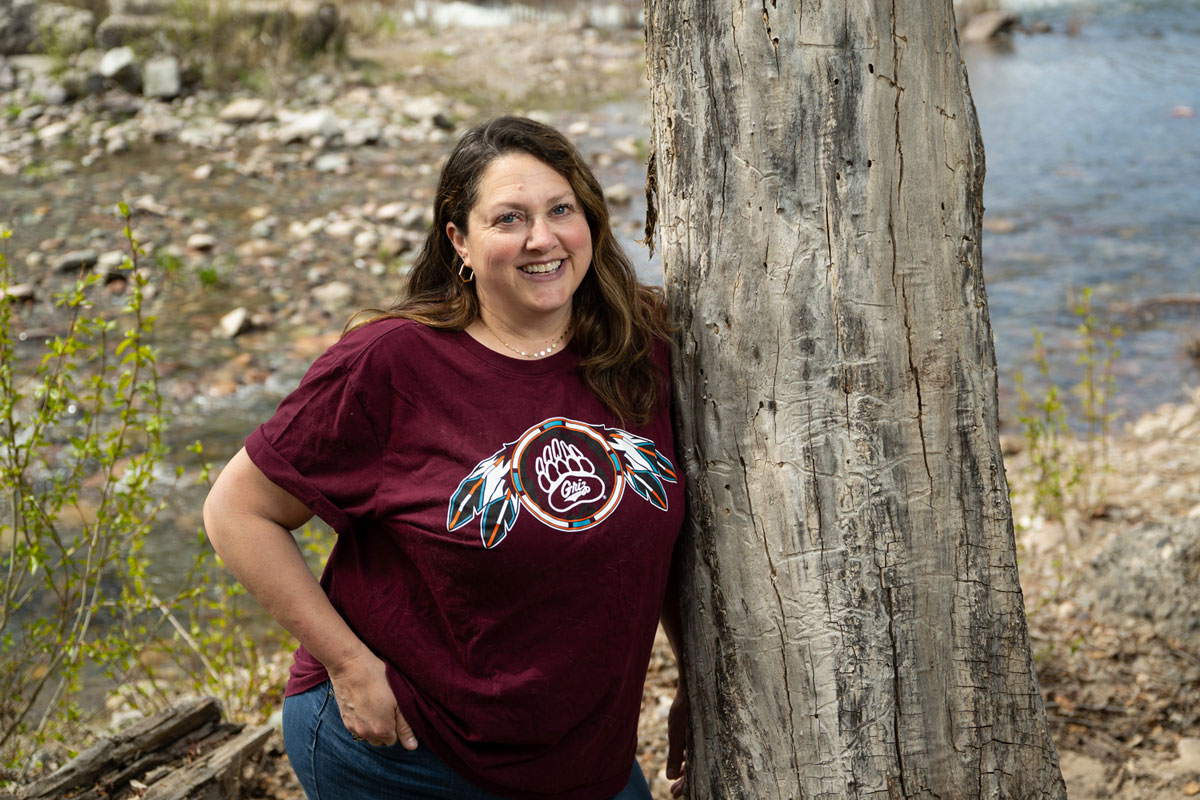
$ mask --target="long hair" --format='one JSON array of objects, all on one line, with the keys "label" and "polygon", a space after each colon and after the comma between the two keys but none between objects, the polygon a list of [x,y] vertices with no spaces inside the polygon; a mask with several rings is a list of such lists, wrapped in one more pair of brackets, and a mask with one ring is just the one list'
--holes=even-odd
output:
[{"label": "long hair", "polygon": [[434,220],[411,271],[403,299],[359,325],[386,318],[405,317],[439,329],[462,330],[480,317],[480,305],[475,282],[465,282],[458,276],[458,255],[446,232],[449,222],[466,235],[469,215],[477,200],[480,180],[491,163],[503,155],[520,152],[538,159],[565,177],[585,213],[592,239],[592,263],[573,297],[573,347],[581,354],[580,375],[588,389],[621,420],[645,424],[662,396],[664,381],[651,359],[656,339],[669,340],[671,329],[661,291],[638,283],[632,265],[615,240],[601,186],[575,147],[556,129],[524,117],[502,116],[472,127],[458,140],[441,172],[434,204]]}]

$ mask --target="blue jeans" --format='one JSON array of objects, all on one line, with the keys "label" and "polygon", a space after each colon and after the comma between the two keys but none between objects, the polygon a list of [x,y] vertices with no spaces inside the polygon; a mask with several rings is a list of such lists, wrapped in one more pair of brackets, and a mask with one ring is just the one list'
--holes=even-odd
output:
[{"label": "blue jeans", "polygon": [[[399,746],[379,747],[353,740],[344,725],[329,681],[317,687],[285,699],[283,710],[283,732],[288,758],[309,800],[381,800],[388,798],[423,800],[503,800],[498,796],[478,788],[455,772],[423,745],[410,752]],[[651,800],[650,790],[635,760],[627,786],[613,800]]]}]

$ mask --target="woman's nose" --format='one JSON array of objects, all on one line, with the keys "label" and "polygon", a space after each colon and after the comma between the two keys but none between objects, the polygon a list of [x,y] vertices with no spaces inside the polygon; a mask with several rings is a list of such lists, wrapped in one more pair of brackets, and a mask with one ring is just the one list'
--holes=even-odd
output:
[{"label": "woman's nose", "polygon": [[546,250],[552,248],[556,242],[555,237],[544,217],[539,215],[533,218],[526,245],[527,249],[536,250]]}]

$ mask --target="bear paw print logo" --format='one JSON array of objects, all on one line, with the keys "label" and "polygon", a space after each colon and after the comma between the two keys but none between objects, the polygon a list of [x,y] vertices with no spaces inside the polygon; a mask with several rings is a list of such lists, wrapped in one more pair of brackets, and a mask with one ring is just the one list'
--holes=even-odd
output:
[{"label": "bear paw print logo", "polygon": [[552,509],[560,513],[566,512],[578,505],[599,500],[604,497],[604,485],[591,461],[573,444],[554,439],[543,450],[541,455],[536,458],[535,469],[539,486],[545,494]]}]

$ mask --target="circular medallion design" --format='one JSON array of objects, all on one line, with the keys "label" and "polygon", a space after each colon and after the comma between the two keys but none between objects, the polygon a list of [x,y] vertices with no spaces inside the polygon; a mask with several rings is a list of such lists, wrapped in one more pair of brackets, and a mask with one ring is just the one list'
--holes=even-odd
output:
[{"label": "circular medallion design", "polygon": [[513,446],[510,478],[523,506],[547,525],[563,531],[581,530],[594,526],[610,515],[619,505],[625,486],[625,478],[620,460],[602,436],[590,426],[563,418],[553,418],[527,430]]}]

